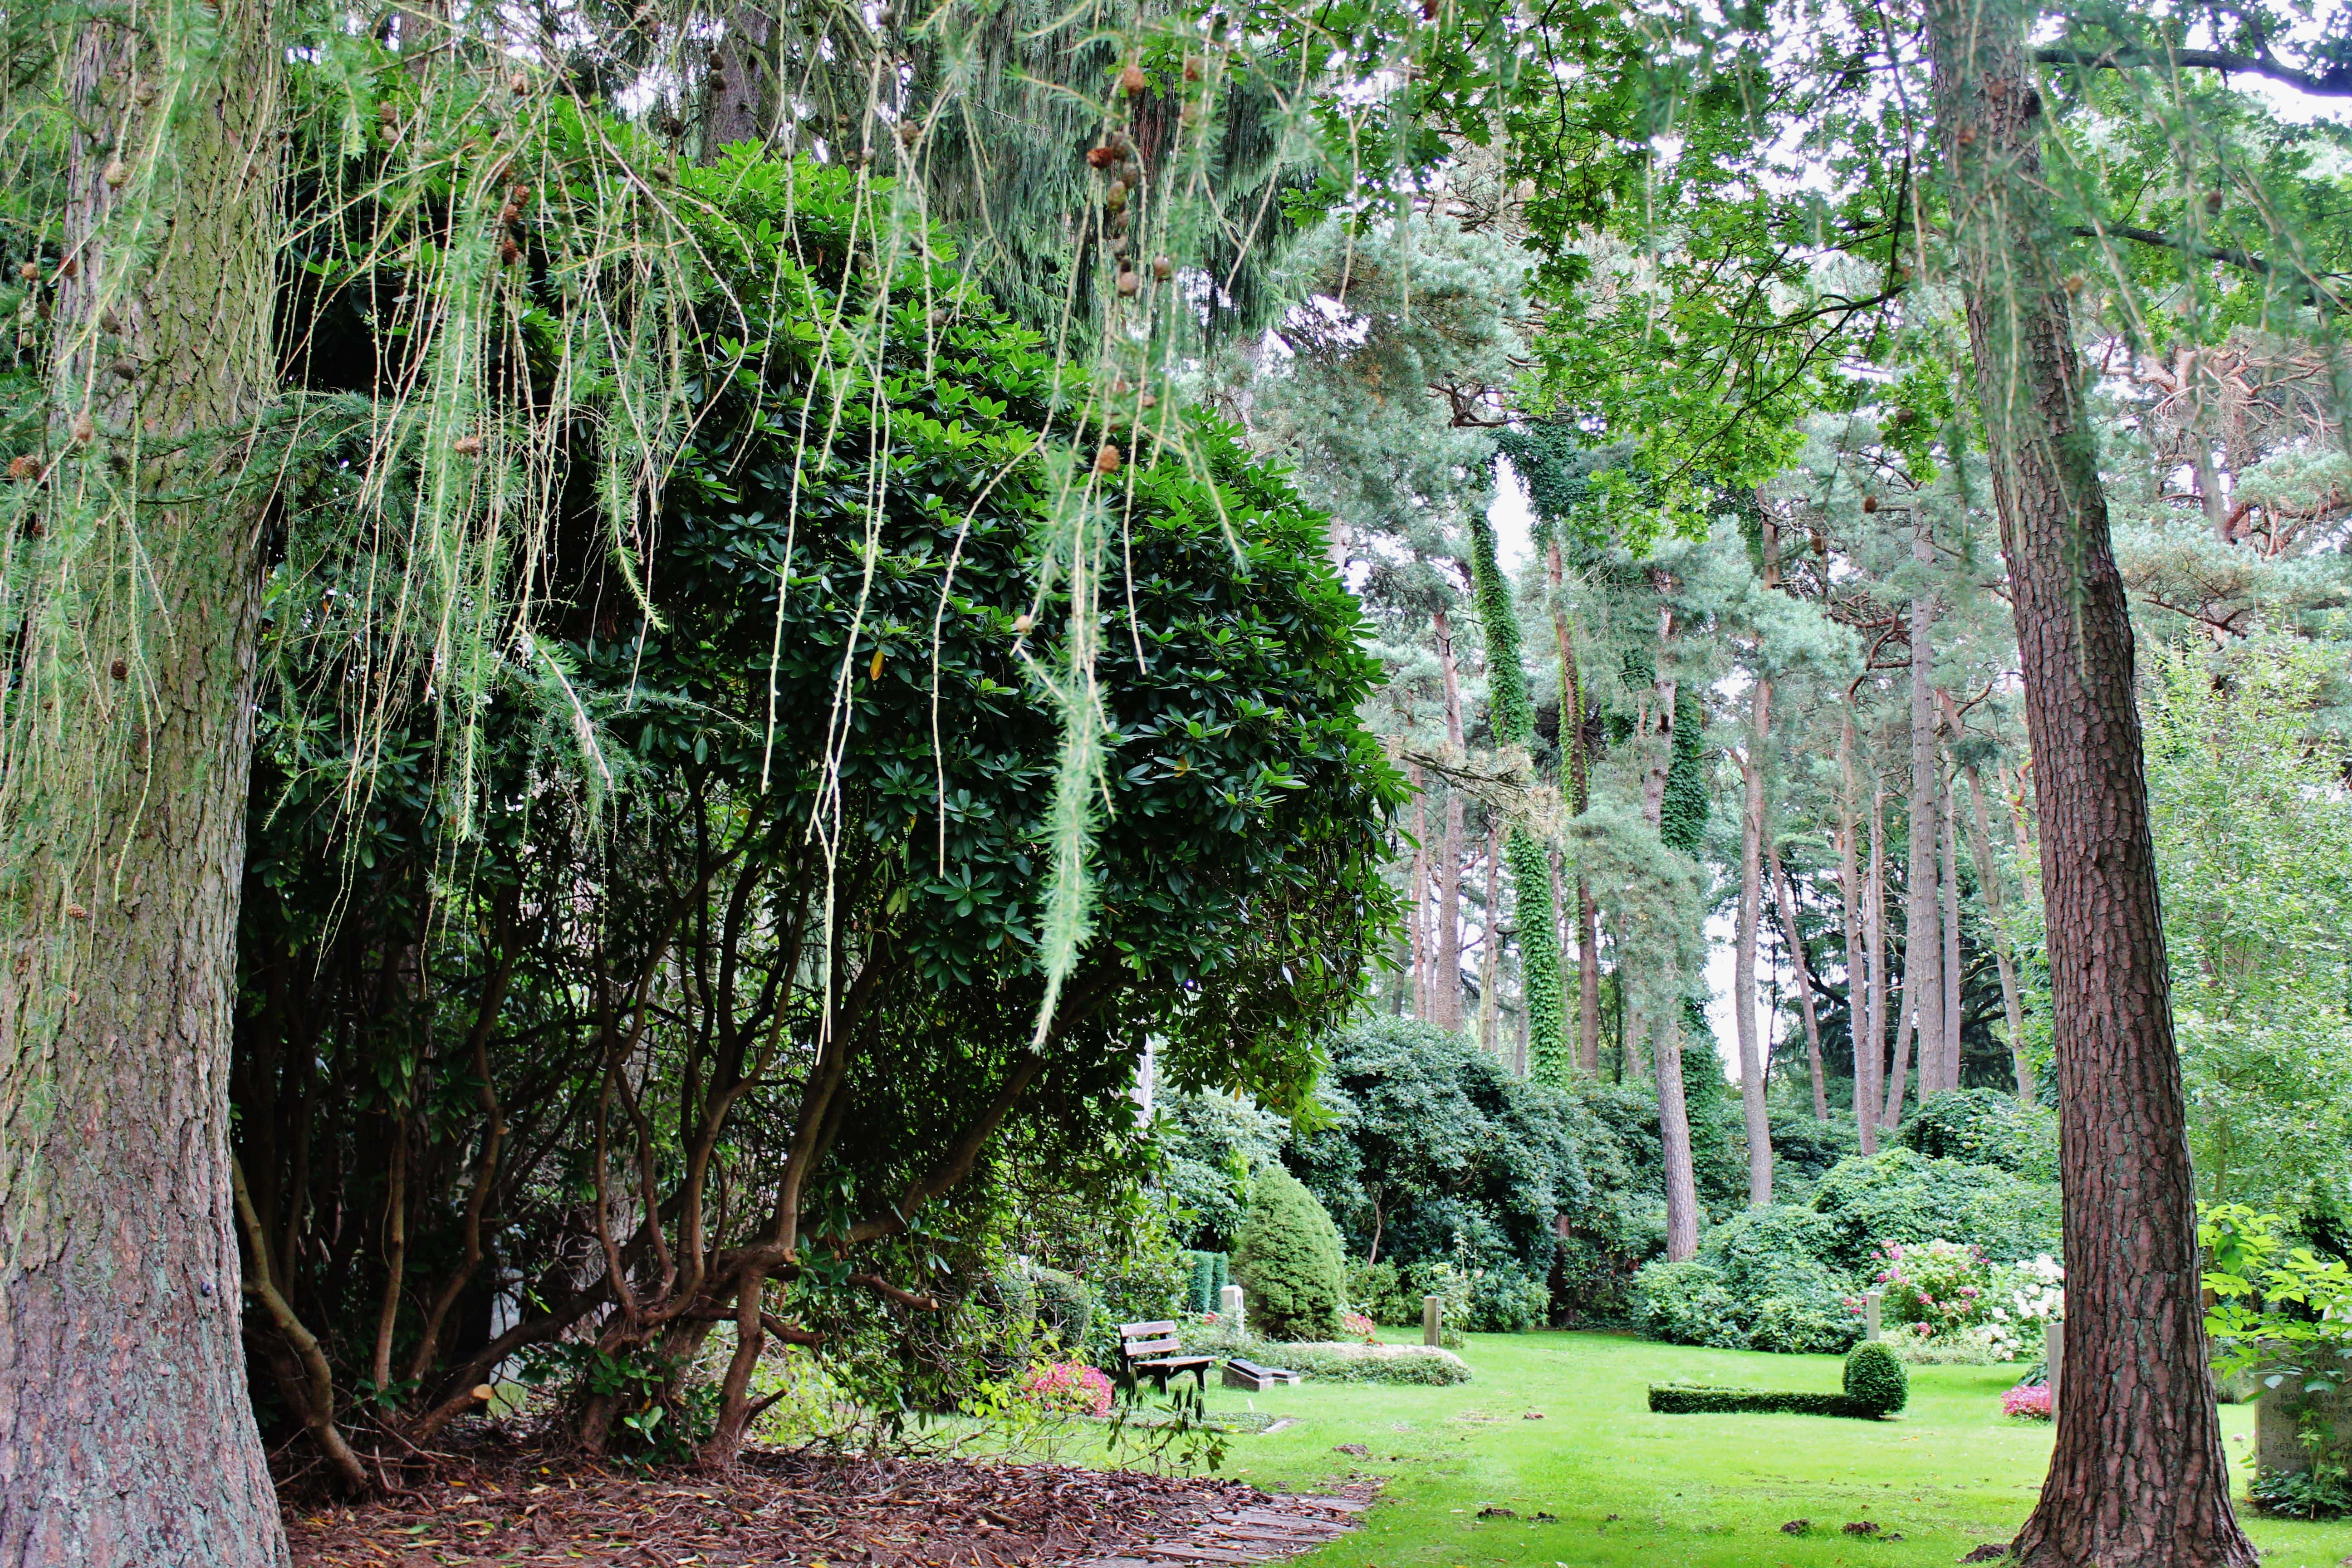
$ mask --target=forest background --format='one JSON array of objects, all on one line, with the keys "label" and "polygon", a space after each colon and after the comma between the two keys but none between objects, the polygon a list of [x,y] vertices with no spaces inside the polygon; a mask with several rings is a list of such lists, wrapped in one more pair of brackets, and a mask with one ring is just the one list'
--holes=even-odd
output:
[{"label": "forest background", "polygon": [[[372,10],[231,1],[9,17],[6,696],[8,1420],[27,1436],[9,1552],[67,1552],[102,1531],[241,1563],[275,1531],[253,1408],[353,1489],[385,1448],[434,1440],[521,1357],[582,1447],[730,1457],[772,1397],[766,1350],[804,1345],[885,1427],[953,1401],[1006,1258],[1172,1301],[1176,1242],[1211,1243],[1257,1166],[1295,1165],[1370,1268],[1455,1269],[1486,1321],[1615,1318],[1645,1266],[1715,1334],[1829,1336],[1857,1238],[2047,1247],[2112,1170],[2185,1260],[2198,1199],[2250,1203],[2339,1255],[2345,1181],[2344,416],[2342,28],[2270,11],[2114,11],[1399,7]],[[2000,1236],[1813,1233],[1857,1184]],[[2094,1312],[2195,1313],[2148,1257],[2085,1255]],[[1706,1023],[1707,926],[1729,919],[1733,1080]],[[1749,1289],[1737,1238],[1777,1225],[1811,1268]],[[1488,512],[1497,487],[1526,494],[1533,551],[1506,572]],[[2072,1466],[2133,1452],[2122,1407],[2072,1425]]]}]

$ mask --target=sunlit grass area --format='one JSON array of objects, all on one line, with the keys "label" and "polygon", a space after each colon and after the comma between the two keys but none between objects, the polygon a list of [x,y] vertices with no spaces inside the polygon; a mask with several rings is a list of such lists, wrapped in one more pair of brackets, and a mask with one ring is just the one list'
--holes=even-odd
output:
[{"label": "sunlit grass area", "polygon": [[[1646,1410],[1646,1385],[1673,1379],[1830,1390],[1839,1385],[1839,1359],[1690,1349],[1603,1334],[1472,1335],[1465,1350],[1476,1381],[1450,1388],[1314,1384],[1257,1394],[1213,1388],[1211,1411],[1265,1411],[1293,1424],[1231,1439],[1225,1469],[1268,1489],[1328,1486],[1360,1471],[1384,1479],[1383,1500],[1361,1531],[1301,1562],[1301,1568],[1519,1568],[1698,1565],[1745,1568],[1869,1563],[1944,1565],[1984,1542],[2007,1541],[2032,1507],[2052,1447],[2049,1427],[2004,1418],[1999,1398],[2017,1372],[2004,1367],[1913,1367],[1910,1405],[1898,1419],[1872,1423],[1801,1416],[1658,1416]],[[2352,1552],[2352,1523],[2316,1525],[2243,1514],[2267,1568],[2332,1568]],[[2236,1493],[2242,1500],[2253,1408],[2225,1406]],[[1849,1521],[1878,1525],[1870,1537],[1844,1533]],[[1367,1458],[1336,1451],[1340,1444],[1363,1444]],[[1479,1517],[1486,1508],[1509,1509],[1516,1518]],[[1781,1526],[1809,1519],[1802,1535]]]}]

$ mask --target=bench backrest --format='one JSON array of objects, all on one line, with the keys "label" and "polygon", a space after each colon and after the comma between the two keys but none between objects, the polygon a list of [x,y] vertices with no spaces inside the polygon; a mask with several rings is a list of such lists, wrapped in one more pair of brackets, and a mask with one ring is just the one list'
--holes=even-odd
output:
[{"label": "bench backrest", "polygon": [[1182,1348],[1181,1340],[1177,1336],[1178,1325],[1173,1321],[1155,1321],[1121,1325],[1120,1330],[1122,1354],[1130,1361],[1180,1353]]}]

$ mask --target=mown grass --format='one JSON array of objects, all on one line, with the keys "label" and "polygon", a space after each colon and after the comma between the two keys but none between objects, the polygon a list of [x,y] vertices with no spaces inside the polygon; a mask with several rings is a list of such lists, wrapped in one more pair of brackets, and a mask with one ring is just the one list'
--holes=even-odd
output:
[{"label": "mown grass", "polygon": [[[1386,1490],[1362,1530],[1299,1562],[1298,1568],[1718,1568],[1944,1565],[1985,1542],[2007,1541],[2034,1504],[2051,1447],[2049,1427],[2002,1417],[1999,1402],[2016,1368],[1913,1367],[1911,1404],[1901,1417],[1879,1424],[1791,1415],[1661,1416],[1646,1411],[1646,1385],[1676,1378],[1763,1386],[1835,1389],[1840,1360],[1693,1349],[1596,1333],[1470,1336],[1474,1383],[1440,1388],[1326,1384],[1260,1394],[1213,1389],[1211,1411],[1256,1409],[1295,1421],[1279,1431],[1232,1437],[1223,1469],[1269,1489],[1318,1487],[1360,1472],[1383,1478]],[[2242,1504],[2252,1409],[2223,1407],[2242,1515],[2268,1568],[2334,1568],[2352,1552],[2352,1523],[2316,1525],[2256,1516]],[[1874,1521],[1876,1538],[1847,1536],[1843,1525]],[[1510,1508],[1517,1519],[1479,1519],[1486,1507]],[[1784,1522],[1810,1519],[1809,1533],[1783,1533]],[[1368,1447],[1367,1458],[1334,1451],[1351,1442]]]}]

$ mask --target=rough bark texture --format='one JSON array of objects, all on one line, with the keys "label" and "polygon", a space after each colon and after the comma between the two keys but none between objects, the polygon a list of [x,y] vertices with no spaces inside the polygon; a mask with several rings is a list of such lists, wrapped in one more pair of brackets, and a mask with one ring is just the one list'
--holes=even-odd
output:
[{"label": "rough bark texture", "polygon": [[[122,129],[111,145],[74,137],[64,241],[77,266],[58,286],[53,319],[61,336],[47,505],[93,520],[99,532],[42,613],[77,616],[71,655],[25,668],[16,700],[55,702],[56,729],[10,755],[8,962],[0,971],[0,1205],[7,1219],[0,1271],[0,1563],[105,1568],[236,1568],[287,1561],[282,1531],[247,1396],[227,1117],[233,963],[251,746],[250,706],[258,595],[259,497],[228,490],[273,371],[269,329],[277,224],[278,74],[263,0],[228,0],[194,37],[160,12],[135,31],[110,18],[85,23],[69,65],[79,125]],[[169,91],[137,106],[135,87],[184,62],[179,117],[159,123]],[[27,799],[26,781],[45,768],[71,798]],[[129,500],[133,483],[152,497],[201,493],[201,502]],[[52,834],[33,851],[27,824],[45,815]],[[118,186],[102,171],[119,156],[131,177]]]},{"label": "rough bark texture", "polygon": [[1927,12],[1936,120],[1947,165],[1968,321],[2017,628],[2039,816],[2061,1106],[2062,1173],[2069,1313],[2053,1459],[2039,1504],[2013,1544],[2027,1568],[2237,1568],[2256,1559],[2234,1516],[2201,1324],[2192,1184],[2134,689],[2134,648],[2125,590],[2115,564],[2077,356],[2035,147],[2042,101],[2025,69],[2022,14],[1935,0]]},{"label": "rough bark texture", "polygon": [[773,126],[772,56],[777,22],[772,7],[754,4],[731,5],[726,12],[724,32],[712,49],[710,73],[706,80],[701,131],[701,160],[713,163],[726,147],[743,142],[764,142]]},{"label": "rough bark texture", "polygon": [[1741,884],[1737,920],[1733,1000],[1752,1206],[1768,1207],[1772,1202],[1773,1164],[1757,1017],[1757,951],[1761,921],[1764,791],[1764,748],[1769,744],[1771,683],[1759,676],[1753,686],[1748,749],[1741,763],[1744,781]]}]

